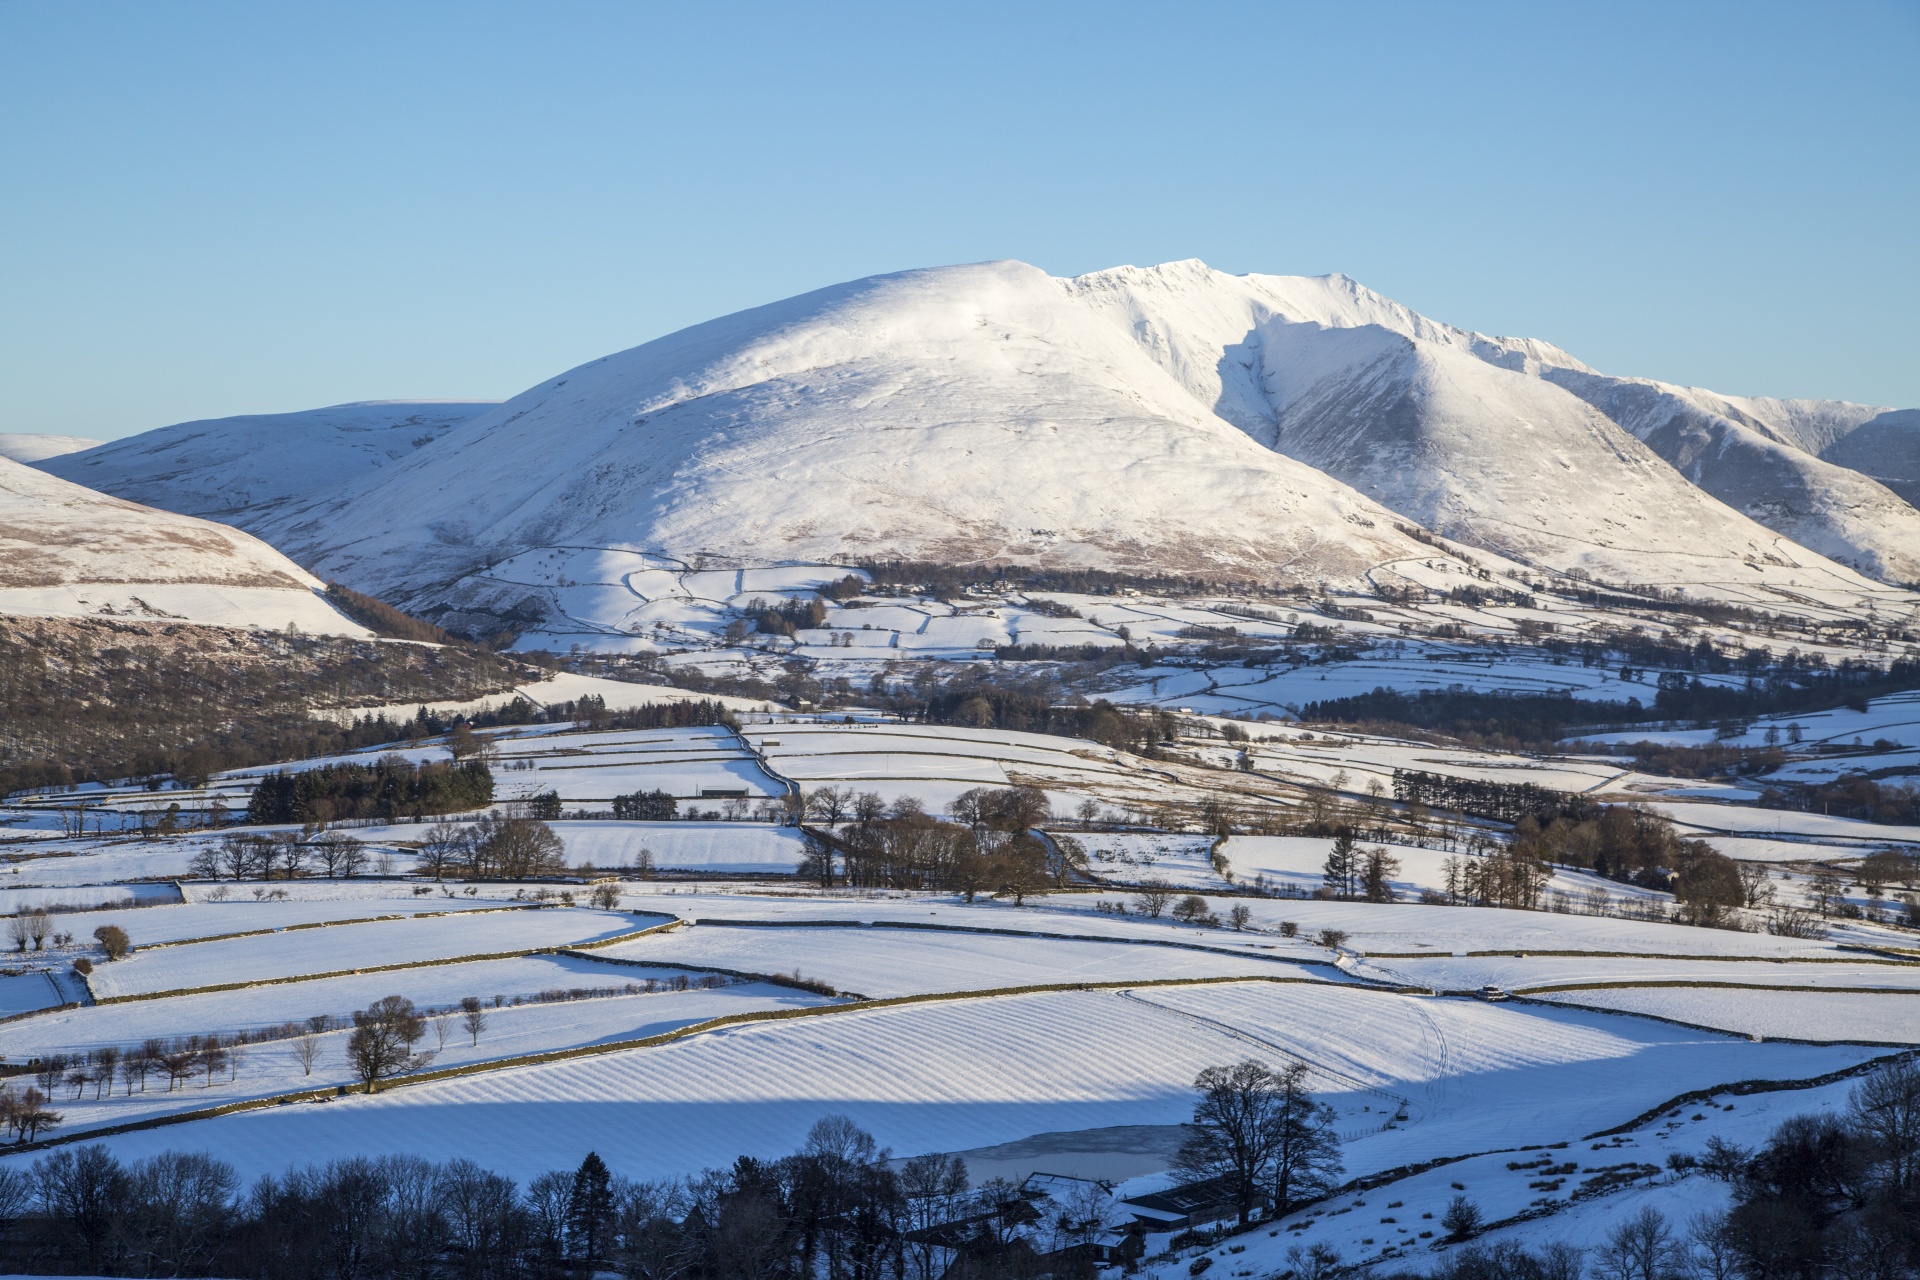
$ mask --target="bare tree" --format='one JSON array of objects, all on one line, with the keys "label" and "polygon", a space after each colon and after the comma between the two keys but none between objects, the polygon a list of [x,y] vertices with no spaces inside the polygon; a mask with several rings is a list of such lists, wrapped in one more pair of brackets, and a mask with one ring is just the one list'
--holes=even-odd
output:
[{"label": "bare tree", "polygon": [[52,931],[52,922],[49,913],[41,908],[36,908],[28,916],[28,931],[36,952],[42,950],[45,940]]},{"label": "bare tree", "polygon": [[462,1026],[471,1036],[474,1047],[477,1047],[481,1032],[486,1029],[488,1022],[481,1000],[475,996],[463,997],[459,1005],[463,1013]]},{"label": "bare tree", "polygon": [[433,1016],[430,1020],[431,1028],[435,1038],[437,1053],[444,1053],[446,1042],[448,1037],[451,1020],[451,1014],[443,1012]]},{"label": "bare tree", "polygon": [[319,1058],[322,1042],[318,1035],[309,1030],[295,1037],[293,1043],[293,1054],[295,1061],[302,1067],[304,1076],[311,1076],[313,1067]]},{"label": "bare tree", "polygon": [[1171,898],[1171,886],[1159,879],[1151,879],[1144,882],[1136,894],[1137,900],[1136,910],[1138,914],[1151,918],[1157,918],[1165,911]]},{"label": "bare tree", "polygon": [[622,893],[619,883],[615,881],[607,881],[596,884],[590,891],[589,900],[592,906],[605,910],[616,910],[620,905]]},{"label": "bare tree", "polygon": [[1685,1259],[1685,1250],[1671,1230],[1664,1215],[1650,1205],[1615,1226],[1595,1254],[1596,1274],[1607,1280],[1666,1280]]},{"label": "bare tree", "polygon": [[200,1043],[195,1056],[198,1065],[205,1073],[206,1077],[203,1087],[210,1088],[214,1074],[220,1069],[228,1065],[230,1052],[216,1033],[205,1037]]},{"label": "bare tree", "polygon": [[104,1046],[94,1051],[94,1062],[93,1075],[96,1086],[96,1101],[103,1095],[110,1096],[121,1054],[117,1046]]},{"label": "bare tree", "polygon": [[412,1047],[424,1032],[424,1019],[404,997],[392,994],[353,1014],[354,1029],[347,1045],[349,1063],[369,1094],[374,1092],[379,1081],[409,1068],[414,1062]]},{"label": "bare tree", "polygon": [[1745,906],[1750,909],[1763,907],[1774,900],[1775,889],[1767,869],[1762,863],[1738,863],[1737,873]]},{"label": "bare tree", "polygon": [[31,925],[26,911],[20,911],[8,920],[8,937],[18,951],[24,953],[31,935]]},{"label": "bare tree", "polygon": [[1240,1220],[1244,1225],[1250,1215],[1268,1154],[1268,1114],[1273,1083],[1271,1071],[1262,1064],[1251,1060],[1229,1067],[1208,1067],[1194,1080],[1201,1097],[1195,1106],[1191,1132],[1176,1157],[1176,1167],[1199,1178],[1220,1178],[1234,1196]]},{"label": "bare tree", "polygon": [[418,849],[419,868],[439,882],[448,873],[457,871],[466,864],[470,856],[469,840],[470,832],[467,825],[441,821],[428,829]]}]

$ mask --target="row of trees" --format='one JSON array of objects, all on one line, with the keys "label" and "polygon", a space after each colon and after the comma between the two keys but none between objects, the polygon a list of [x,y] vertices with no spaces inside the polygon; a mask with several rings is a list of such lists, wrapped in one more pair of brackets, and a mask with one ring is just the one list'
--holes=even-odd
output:
[{"label": "row of trees", "polygon": [[292,832],[262,833],[229,832],[217,842],[198,848],[189,864],[189,875],[200,879],[269,880],[277,876],[288,880],[304,876],[331,878],[355,878],[381,862],[362,840],[337,830],[310,831],[305,838]]},{"label": "row of trees", "polygon": [[419,871],[440,880],[451,874],[476,878],[516,880],[560,875],[566,871],[565,844],[547,823],[528,814],[512,812],[489,813],[472,822],[440,822],[427,829],[417,850]]},{"label": "row of trees", "polygon": [[[1033,830],[1050,816],[1049,802],[1038,788],[970,788],[949,805],[950,822],[926,813],[920,802],[906,796],[885,807],[870,793],[848,798],[828,787],[830,795],[814,794],[827,827],[807,833],[811,851],[801,871],[829,887],[838,880],[853,886],[958,891],[971,899],[980,892],[1008,894],[1018,903],[1057,884],[1066,869],[1051,856],[1046,841]],[[835,826],[845,799],[849,821]]]},{"label": "row of trees", "polygon": [[[344,1159],[263,1178],[245,1190],[232,1167],[208,1155],[171,1152],[123,1164],[100,1145],[52,1152],[26,1170],[0,1167],[0,1260],[11,1271],[166,1276],[212,1275],[280,1280],[441,1280],[518,1280],[611,1270],[646,1280],[938,1280],[962,1254],[983,1263],[977,1274],[1023,1274],[1006,1264],[1029,1254],[1015,1229],[1033,1218],[1028,1202],[1009,1184],[994,1183],[970,1193],[964,1164],[953,1157],[934,1155],[898,1162],[843,1116],[816,1122],[799,1152],[776,1160],[742,1157],[725,1171],[712,1170],[685,1181],[642,1183],[618,1177],[592,1152],[573,1170],[542,1173],[523,1187],[466,1159],[438,1165],[413,1156]],[[1106,1224],[1096,1214],[1052,1228],[1093,1234]],[[957,1219],[964,1224],[955,1237],[929,1230]]]},{"label": "row of trees", "polygon": [[320,823],[365,818],[394,821],[483,808],[493,801],[494,779],[485,762],[475,757],[454,765],[440,762],[415,763],[395,754],[369,765],[347,762],[296,772],[283,770],[262,777],[254,788],[246,815],[250,824]]}]

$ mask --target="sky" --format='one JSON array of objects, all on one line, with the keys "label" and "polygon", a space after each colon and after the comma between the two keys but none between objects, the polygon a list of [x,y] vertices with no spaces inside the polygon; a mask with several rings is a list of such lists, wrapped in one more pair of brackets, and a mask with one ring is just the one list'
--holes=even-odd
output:
[{"label": "sky", "polygon": [[1208,3],[730,4],[85,4],[0,2],[0,429],[114,438],[177,421],[384,398],[504,398],[566,368],[714,316],[847,279],[928,265],[1015,257],[1058,275],[1196,257],[1229,272],[1348,275],[1437,319],[1487,332],[1549,339],[1600,369],[1739,392],[1920,406],[1920,1],[1795,4]]}]

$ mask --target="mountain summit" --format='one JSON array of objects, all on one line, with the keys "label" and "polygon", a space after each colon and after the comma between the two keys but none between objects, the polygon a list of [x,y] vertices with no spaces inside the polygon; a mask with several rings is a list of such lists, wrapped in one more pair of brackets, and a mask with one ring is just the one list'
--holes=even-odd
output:
[{"label": "mountain summit", "polygon": [[[1882,483],[1835,461],[1856,432],[1881,472],[1899,472],[1904,415],[1850,404],[1745,400],[1600,374],[1548,342],[1488,337],[1433,321],[1344,277],[1231,276],[1191,261],[1057,279],[1017,261],[928,269],[855,281],[710,321],[565,372],[497,406],[442,412],[425,431],[392,406],[350,406],[389,425],[340,479],[324,481],[310,462],[312,432],[259,433],[244,465],[219,449],[180,489],[189,505],[244,526],[317,570],[419,609],[497,607],[526,586],[492,578],[493,565],[542,547],[617,548],[680,564],[724,566],[885,558],[1054,564],[1358,587],[1380,565],[1434,553],[1401,527],[1423,526],[1527,565],[1746,601],[1920,579],[1920,513]],[[176,467],[193,433],[174,428],[43,462],[46,470],[158,503],[167,489],[141,451],[164,443]]]}]

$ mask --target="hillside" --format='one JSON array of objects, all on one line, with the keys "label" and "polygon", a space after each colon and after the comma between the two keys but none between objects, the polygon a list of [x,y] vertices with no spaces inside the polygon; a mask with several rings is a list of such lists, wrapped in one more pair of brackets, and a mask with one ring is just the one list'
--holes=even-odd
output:
[{"label": "hillside", "polygon": [[30,433],[0,433],[0,457],[21,463],[35,464],[67,454],[93,448],[103,444],[99,440],[83,437]]},{"label": "hillside", "polygon": [[282,503],[318,489],[337,487],[381,468],[442,437],[448,430],[494,407],[485,401],[368,401],[292,413],[242,416],[180,423],[77,452],[46,456],[42,469],[66,479],[145,504],[249,527]]},{"label": "hillside", "polygon": [[1543,566],[1584,569],[1603,578],[1702,586],[1751,580],[1755,564],[1772,586],[1814,586],[1826,570],[1801,547],[1883,581],[1920,582],[1920,514],[1884,485],[1815,455],[1884,411],[1836,402],[1745,400],[1599,373],[1547,342],[1483,336],[1432,321],[1344,277],[1227,276],[1196,261],[1098,272],[1066,283],[1072,291],[1128,331],[1198,398],[1266,444],[1317,466],[1427,527]]},{"label": "hillside", "polygon": [[1200,405],[1134,345],[1076,304],[1051,277],[1022,264],[1002,263],[905,274],[843,285],[711,322],[572,370],[534,388],[363,482],[273,513],[255,528],[318,570],[416,609],[489,592],[484,567],[525,550],[551,545],[633,548],[684,562],[730,564],[874,557],[1065,564],[1356,585],[1374,564],[1433,552],[1395,530],[1390,512],[1309,468],[1263,447]]},{"label": "hillside", "polygon": [[103,616],[156,619],[358,636],[369,633],[328,606],[317,593],[320,582],[257,538],[215,523],[145,507],[87,489],[9,460],[0,459],[0,614],[49,617]]}]

